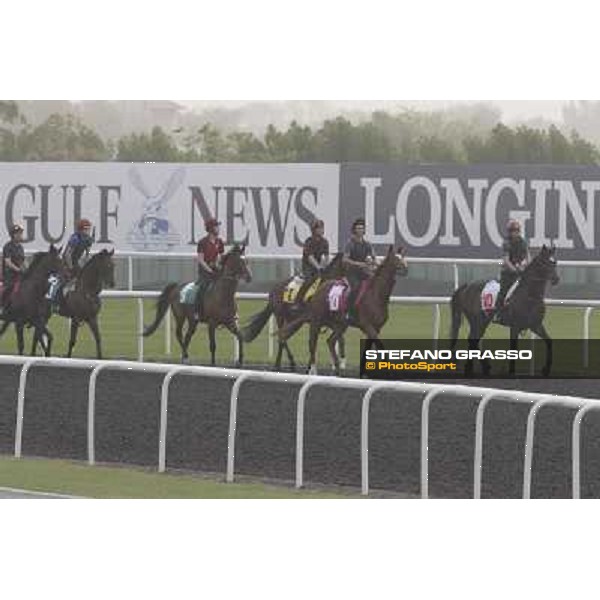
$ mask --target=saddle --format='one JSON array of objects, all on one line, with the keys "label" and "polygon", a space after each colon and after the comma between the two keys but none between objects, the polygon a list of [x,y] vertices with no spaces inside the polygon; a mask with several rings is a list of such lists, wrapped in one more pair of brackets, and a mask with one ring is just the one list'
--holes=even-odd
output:
[{"label": "saddle", "polygon": [[[282,301],[286,304],[294,304],[296,301],[300,290],[305,281],[303,277],[297,275],[288,283],[283,292]],[[320,277],[317,277],[313,283],[309,286],[304,295],[304,300],[307,301],[315,294],[322,281]]]}]

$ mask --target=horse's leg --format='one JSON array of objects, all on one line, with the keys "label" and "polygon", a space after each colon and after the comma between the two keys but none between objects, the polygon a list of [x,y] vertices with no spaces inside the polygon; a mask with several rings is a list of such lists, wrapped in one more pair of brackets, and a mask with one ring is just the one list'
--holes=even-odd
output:
[{"label": "horse's leg", "polygon": [[[468,319],[469,323],[468,350],[477,350],[479,347],[480,336],[479,329],[479,321],[475,318]],[[468,358],[465,364],[465,375],[470,378],[473,374],[473,365],[474,359]]]},{"label": "horse's leg", "polygon": [[[479,320],[479,341],[483,338],[488,327],[491,321],[490,319],[486,317],[485,320]],[[490,376],[491,372],[491,360],[487,359],[480,359],[481,368],[484,376]]]},{"label": "horse's leg", "polygon": [[216,333],[215,335],[216,329],[214,323],[210,322],[208,325],[209,342],[209,346],[211,357],[211,366],[216,366]]},{"label": "horse's leg", "polygon": [[346,370],[346,355],[345,338],[343,333],[341,333],[338,338],[339,347],[340,365],[341,370]]},{"label": "horse's leg", "polygon": [[[281,370],[281,363],[284,346],[285,342],[278,338],[278,347],[275,361],[274,368],[277,371]],[[279,331],[285,324],[285,318],[281,315],[276,315],[277,327]]]},{"label": "horse's leg", "polygon": [[[510,350],[518,350],[518,337],[520,332],[520,328],[513,325],[510,329]],[[514,377],[516,370],[516,361],[512,358],[509,362],[509,375]]]},{"label": "horse's leg", "polygon": [[17,340],[18,355],[24,355],[24,324],[18,320],[15,324]]},{"label": "horse's leg", "polygon": [[5,333],[6,329],[10,326],[11,322],[10,320],[5,320],[0,328],[0,338]]},{"label": "horse's leg", "polygon": [[236,367],[242,367],[243,363],[243,340],[237,323],[235,320],[225,324],[226,328],[237,338],[238,342],[239,353],[238,358],[236,362]]},{"label": "horse's leg", "polygon": [[185,322],[185,317],[180,314],[173,311],[174,317],[175,315],[176,328],[175,332],[177,341],[179,343],[182,355],[183,360],[184,343],[183,330],[183,326]]},{"label": "horse's leg", "polygon": [[73,317],[71,318],[70,335],[69,344],[68,346],[67,357],[70,358],[72,357],[72,352],[77,340],[77,334],[80,323],[78,319]]},{"label": "horse's leg", "polygon": [[189,359],[188,349],[192,338],[196,330],[198,323],[193,312],[187,318],[188,327],[182,345],[182,363],[186,364]]},{"label": "horse's leg", "polygon": [[327,342],[332,360],[333,367],[335,375],[338,376],[340,375],[340,360],[336,349],[336,345],[343,339],[343,334],[346,327],[342,324],[334,327],[331,335],[328,339]]},{"label": "horse's leg", "polygon": [[531,331],[544,340],[546,348],[546,359],[545,364],[542,370],[542,375],[545,377],[549,376],[550,374],[553,362],[553,342],[546,329],[543,323],[536,326],[531,328]]},{"label": "horse's leg", "polygon": [[309,341],[309,364],[307,370],[308,374],[317,375],[316,356],[316,352],[318,337],[320,329],[319,325],[312,320],[310,324]]},{"label": "horse's leg", "polygon": [[88,327],[89,327],[93,335],[95,341],[97,358],[98,360],[102,360],[101,338],[97,320],[97,316],[95,316],[88,320],[87,321]]},{"label": "horse's leg", "polygon": [[46,345],[45,354],[46,352],[46,357],[50,357],[51,356],[51,352],[53,341],[53,335],[50,331],[46,325],[43,327],[43,331],[42,335],[45,335],[47,340]]}]

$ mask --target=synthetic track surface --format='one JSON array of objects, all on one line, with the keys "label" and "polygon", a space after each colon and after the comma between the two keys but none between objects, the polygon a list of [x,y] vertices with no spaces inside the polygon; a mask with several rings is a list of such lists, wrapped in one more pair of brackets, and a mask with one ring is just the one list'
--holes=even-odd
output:
[{"label": "synthetic track surface", "polygon": [[[107,370],[98,377],[96,415],[96,459],[100,462],[155,466],[157,461],[160,387],[163,375],[115,372]],[[215,378],[180,375],[172,381],[167,444],[167,468],[219,473],[225,472],[231,382]],[[242,385],[238,409],[236,447],[236,474],[289,481],[294,479],[297,384],[267,384],[250,381]],[[87,374],[82,371],[33,366],[28,377],[24,419],[23,455],[86,460]],[[307,483],[360,486],[360,421],[362,392],[314,387],[308,394],[306,407],[304,476]],[[386,391],[375,394],[371,405],[369,462],[371,487],[411,495],[419,494],[421,396],[413,393],[393,393]],[[430,494],[434,497],[468,498],[472,496],[474,427],[478,398],[441,397],[432,403],[430,430]],[[525,431],[529,406],[497,400],[489,405],[484,424],[483,497],[508,498],[521,496]],[[574,410],[546,406],[538,415],[533,461],[532,497],[570,498],[571,490],[571,427]],[[600,411],[588,414],[582,428],[582,497],[600,497]],[[474,385],[599,398],[598,380],[486,380],[471,381]],[[0,370],[0,453],[12,453],[18,368],[2,366]]]}]

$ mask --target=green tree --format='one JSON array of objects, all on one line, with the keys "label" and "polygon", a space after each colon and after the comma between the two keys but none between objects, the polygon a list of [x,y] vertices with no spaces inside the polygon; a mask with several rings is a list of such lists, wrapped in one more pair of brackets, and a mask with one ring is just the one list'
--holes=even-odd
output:
[{"label": "green tree", "polygon": [[180,161],[182,157],[180,152],[168,134],[164,132],[162,128],[155,126],[149,134],[144,133],[140,134],[131,134],[120,139],[117,144],[117,160],[127,162],[176,162]]},{"label": "green tree", "polygon": [[91,129],[83,124],[75,117],[71,115],[57,115],[52,115],[43,123],[36,127],[23,129],[20,133],[20,142],[24,159],[38,161],[101,161],[110,159],[106,146],[100,137]]}]

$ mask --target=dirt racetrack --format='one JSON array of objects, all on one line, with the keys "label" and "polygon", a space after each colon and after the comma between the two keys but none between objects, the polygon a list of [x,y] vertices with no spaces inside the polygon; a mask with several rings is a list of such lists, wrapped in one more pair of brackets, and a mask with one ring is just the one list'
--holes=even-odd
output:
[{"label": "dirt racetrack", "polygon": [[[156,466],[158,453],[159,401],[163,375],[105,370],[98,376],[96,414],[96,461]],[[225,473],[231,382],[219,378],[179,375],[171,383],[167,444],[167,468]],[[87,405],[88,373],[84,370],[33,366],[28,376],[24,414],[23,455],[86,460],[87,447]],[[236,448],[236,473],[291,482],[294,477],[297,384],[271,384],[249,381],[242,385],[238,408]],[[304,475],[306,483],[360,486],[360,425],[362,392],[316,386],[309,391],[306,406]],[[373,397],[370,416],[370,487],[414,495],[419,494],[421,394],[381,391]],[[431,405],[429,488],[432,497],[472,498],[475,419],[478,398],[439,397]],[[528,405],[496,400],[487,409],[484,426],[482,497],[517,498],[522,494],[523,456]],[[536,425],[533,464],[532,497],[568,498],[571,494],[571,427],[574,410],[548,406],[540,411]],[[582,497],[600,497],[600,411],[588,414],[582,427]],[[595,398],[599,396],[597,380],[488,380],[471,381],[475,385]],[[0,366],[0,453],[13,453],[16,404],[19,367]]]}]

